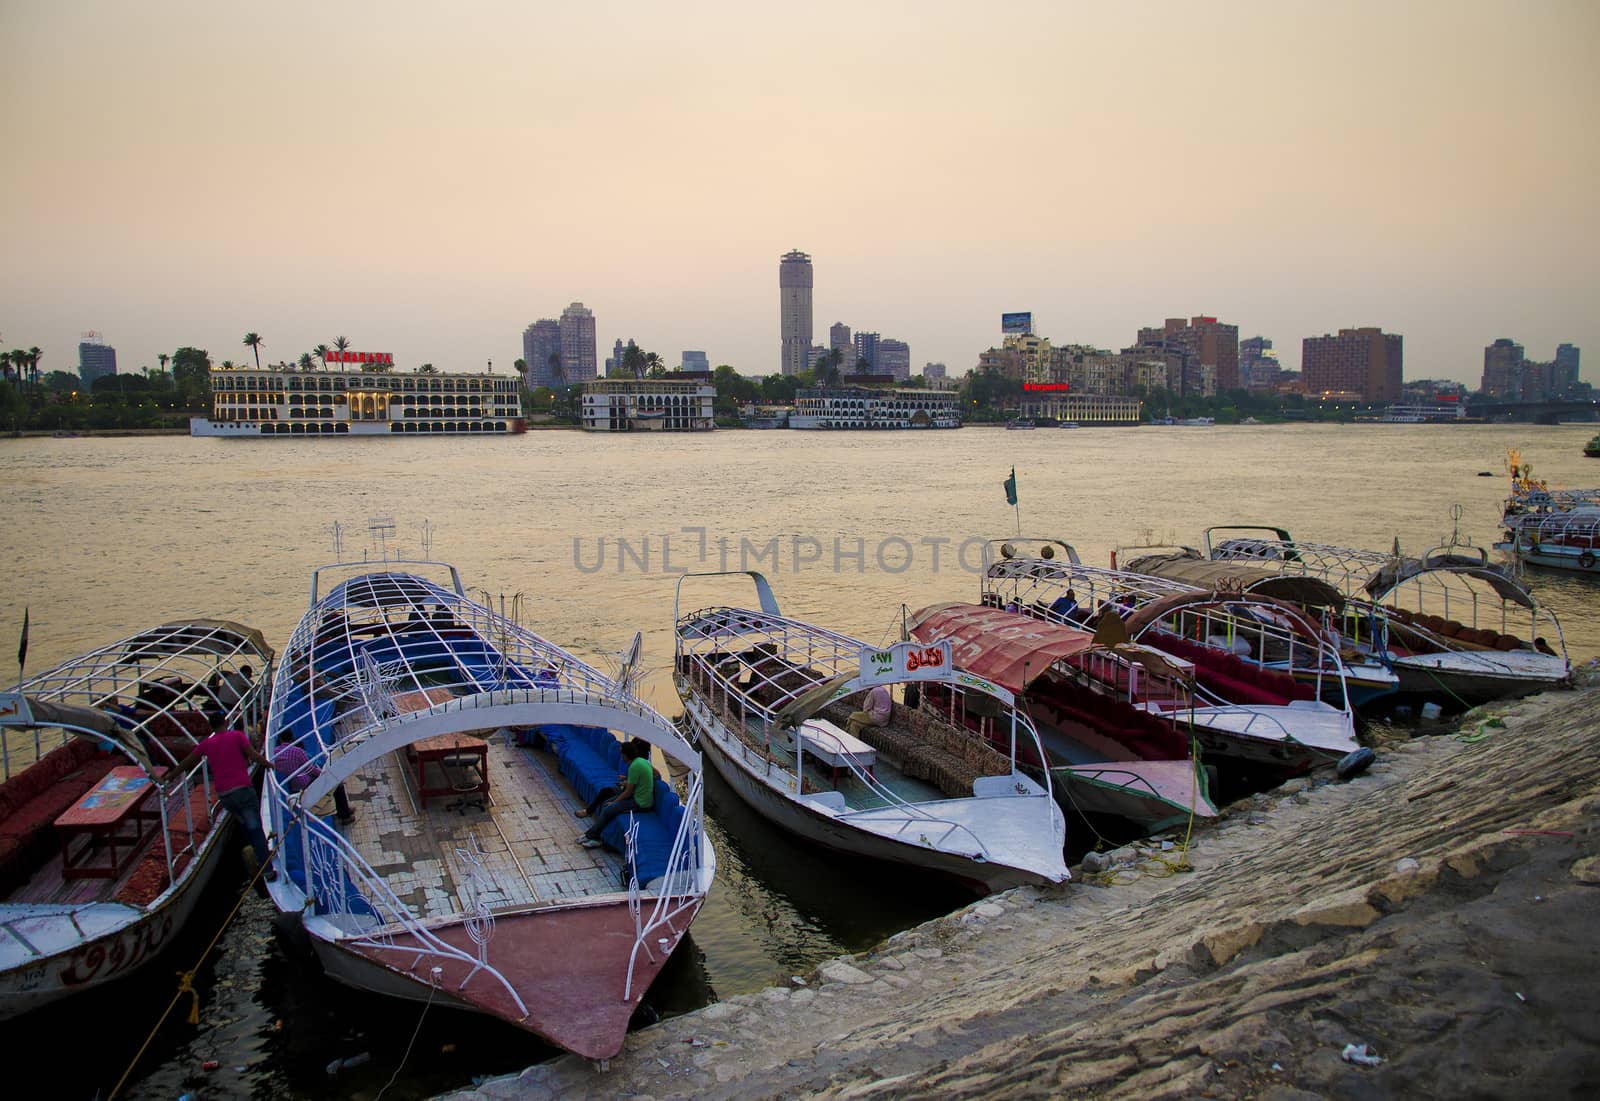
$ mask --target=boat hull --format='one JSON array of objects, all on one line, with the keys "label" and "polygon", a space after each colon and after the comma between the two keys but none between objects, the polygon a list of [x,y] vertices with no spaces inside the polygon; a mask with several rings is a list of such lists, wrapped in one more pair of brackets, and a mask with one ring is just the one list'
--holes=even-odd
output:
[{"label": "boat hull", "polygon": [[[232,819],[224,817],[179,878],[177,885],[143,909],[115,904],[105,904],[131,911],[127,922],[20,966],[0,970],[0,1020],[16,1017],[75,995],[104,987],[130,977],[150,965],[170,947],[188,921],[227,850],[227,839],[232,836]],[[0,921],[16,920],[7,913],[16,907],[0,906]]]},{"label": "boat hull", "polygon": [[1400,695],[1437,701],[1446,707],[1469,707],[1499,699],[1518,698],[1562,686],[1568,677],[1565,669],[1544,674],[1536,672],[1497,672],[1483,669],[1461,668],[1436,657],[1420,658],[1396,660],[1394,669],[1400,680]]},{"label": "boat hull", "polygon": [[[497,914],[485,962],[506,977],[526,1008],[525,1014],[504,986],[461,959],[424,953],[408,933],[394,932],[381,944],[326,936],[317,919],[307,923],[313,948],[327,976],[344,985],[373,994],[440,1005],[493,1016],[585,1058],[606,1059],[620,1052],[629,1022],[653,981],[685,938],[703,898],[684,907],[654,943],[639,950],[630,984],[626,972],[635,941],[634,920],[626,894],[611,899],[513,914]],[[433,934],[472,957],[478,952],[464,923],[430,927]],[[646,917],[654,899],[640,899]]]},{"label": "boat hull", "polygon": [[696,740],[707,761],[742,800],[773,825],[820,846],[859,857],[919,867],[960,881],[985,894],[999,892],[1016,886],[1051,882],[1045,877],[1021,869],[941,851],[862,830],[805,805],[763,781],[744,766],[728,744],[729,737],[704,710],[691,688],[680,681],[679,690],[687,705],[686,714]]}]

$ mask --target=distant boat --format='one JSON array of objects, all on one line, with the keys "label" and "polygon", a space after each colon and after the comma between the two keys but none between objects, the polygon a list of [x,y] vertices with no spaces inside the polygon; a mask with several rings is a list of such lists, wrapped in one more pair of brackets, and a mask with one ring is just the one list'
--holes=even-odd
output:
[{"label": "distant boat", "polygon": [[1600,458],[1600,435],[1596,435],[1590,439],[1583,449],[1583,454],[1587,457]]},{"label": "distant boat", "polygon": [[1176,422],[1182,426],[1214,426],[1216,422],[1214,418],[1210,417],[1197,417],[1193,418],[1189,418]]},{"label": "distant boat", "polygon": [[1007,422],[1006,427],[1009,430],[1031,430],[1037,427],[1035,421],[1031,419],[1019,418]]},{"label": "distant boat", "polygon": [[1059,428],[1074,429],[1081,427],[1076,421],[1066,421],[1059,424]]}]

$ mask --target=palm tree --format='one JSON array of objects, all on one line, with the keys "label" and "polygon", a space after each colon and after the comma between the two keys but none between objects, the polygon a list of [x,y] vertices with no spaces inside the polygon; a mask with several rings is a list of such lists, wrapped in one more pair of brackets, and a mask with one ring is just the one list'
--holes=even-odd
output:
[{"label": "palm tree", "polygon": [[[232,370],[236,365],[230,360],[224,360],[221,364],[221,368]],[[164,364],[167,357],[163,356],[162,359]]]},{"label": "palm tree", "polygon": [[437,369],[431,362],[420,365],[417,369],[417,373],[422,374],[438,374]]},{"label": "palm tree", "polygon": [[36,389],[38,385],[38,364],[42,355],[41,350],[36,346],[32,346],[28,351],[30,375],[31,381]]},{"label": "palm tree", "polygon": [[342,335],[337,337],[334,343],[334,347],[341,355],[342,362],[342,355],[350,346],[350,340],[346,337]]},{"label": "palm tree", "polygon": [[[167,353],[160,353],[158,356],[158,360],[161,366],[161,370],[165,373],[170,357]],[[225,362],[223,367],[231,366],[231,364]]]},{"label": "palm tree", "polygon": [[565,380],[561,357],[559,352],[553,350],[548,357],[551,379],[559,385],[564,385]]},{"label": "palm tree", "polygon": [[641,367],[640,377],[647,375],[653,378],[663,375],[666,369],[663,359],[658,353],[650,352],[645,355]]},{"label": "palm tree", "polygon": [[297,364],[302,371],[307,372],[313,370],[313,357],[311,353],[307,352],[300,355]]},{"label": "palm tree", "polygon": [[7,352],[0,352],[0,376],[9,380],[12,374],[11,359],[11,353]]},{"label": "palm tree", "polygon": [[258,369],[260,368],[259,351],[259,347],[263,342],[261,337],[256,332],[248,332],[243,339],[243,344],[251,347],[255,357],[255,362]]},{"label": "palm tree", "polygon": [[313,350],[313,354],[319,358],[323,369],[327,370],[327,359],[328,355],[331,350],[327,344],[319,344]]}]

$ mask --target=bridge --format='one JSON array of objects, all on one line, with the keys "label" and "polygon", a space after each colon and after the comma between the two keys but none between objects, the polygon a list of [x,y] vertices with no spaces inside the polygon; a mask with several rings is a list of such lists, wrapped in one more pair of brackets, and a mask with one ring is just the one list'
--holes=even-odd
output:
[{"label": "bridge", "polygon": [[1600,420],[1600,401],[1500,402],[1473,400],[1467,406],[1467,416],[1491,421],[1529,422],[1543,424],[1555,424],[1563,420]]}]

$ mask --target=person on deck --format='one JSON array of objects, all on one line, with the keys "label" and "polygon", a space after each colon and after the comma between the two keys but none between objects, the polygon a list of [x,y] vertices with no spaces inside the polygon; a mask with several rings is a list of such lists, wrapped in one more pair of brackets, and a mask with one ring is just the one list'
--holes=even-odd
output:
[{"label": "person on deck", "polygon": [[[264,877],[269,883],[276,879],[276,871],[269,866],[270,851],[260,818],[257,796],[251,780],[249,766],[252,762],[264,767],[270,767],[269,761],[250,743],[249,736],[239,729],[224,729],[227,720],[221,712],[212,712],[207,717],[213,733],[200,742],[177,766],[174,777],[183,777],[203,759],[209,764],[213,783],[219,794],[219,801],[238,821],[253,849],[260,868],[265,868]],[[163,781],[162,792],[166,793],[168,785]]]},{"label": "person on deck", "polygon": [[611,821],[620,815],[631,812],[647,812],[653,810],[655,775],[649,760],[649,744],[638,738],[622,743],[621,751],[627,766],[622,789],[615,798],[605,803],[594,816],[593,823],[580,840],[580,844],[587,848],[603,845],[599,835]]},{"label": "person on deck", "polygon": [[1052,616],[1062,621],[1076,623],[1079,607],[1074,590],[1069,589],[1064,595],[1056,599],[1050,606],[1049,610]]},{"label": "person on deck", "polygon": [[[279,749],[272,758],[272,768],[291,793],[302,792],[322,771],[310,762],[308,755],[299,745],[291,744]],[[349,803],[345,785],[341,782],[334,790],[333,794],[337,818],[340,823],[347,824],[354,820],[355,814]]]},{"label": "person on deck", "polygon": [[847,718],[847,730],[853,736],[858,737],[868,727],[883,727],[888,725],[892,712],[892,697],[886,685],[876,685],[869,690],[864,703],[864,710],[854,712]]}]

